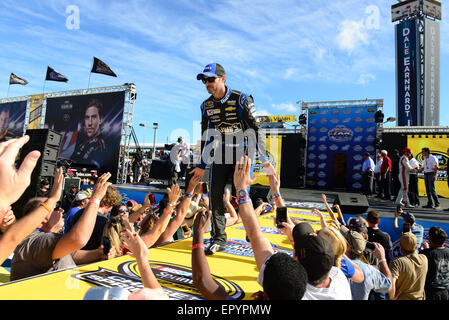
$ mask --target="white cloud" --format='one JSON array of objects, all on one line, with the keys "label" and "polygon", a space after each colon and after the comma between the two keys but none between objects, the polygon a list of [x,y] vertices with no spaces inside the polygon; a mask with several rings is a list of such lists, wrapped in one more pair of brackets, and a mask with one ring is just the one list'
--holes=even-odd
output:
[{"label": "white cloud", "polygon": [[268,116],[272,114],[269,111],[265,110],[256,110],[255,115],[258,116]]},{"label": "white cloud", "polygon": [[338,45],[341,50],[346,50],[350,52],[357,48],[361,44],[365,44],[365,45],[369,43],[368,34],[368,30],[365,26],[363,20],[359,21],[345,20],[339,24],[339,33],[336,39]]},{"label": "white cloud", "polygon": [[294,113],[298,112],[298,107],[291,103],[284,103],[280,104],[272,104],[271,107],[277,110]]},{"label": "white cloud", "polygon": [[365,73],[360,75],[358,80],[357,83],[363,85],[369,84],[370,82],[375,80],[376,78],[376,76],[370,73]]}]

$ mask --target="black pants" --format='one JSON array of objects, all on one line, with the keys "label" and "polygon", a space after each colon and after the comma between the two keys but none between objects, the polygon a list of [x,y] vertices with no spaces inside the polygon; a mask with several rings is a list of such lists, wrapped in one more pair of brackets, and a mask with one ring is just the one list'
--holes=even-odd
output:
[{"label": "black pants", "polygon": [[385,179],[383,173],[381,179],[383,190],[383,194],[384,198],[386,198],[390,199],[391,197],[391,172],[387,172]]},{"label": "black pants", "polygon": [[418,178],[417,174],[410,174],[409,185],[409,196],[410,204],[414,206],[419,206],[420,204],[419,196],[418,183]]},{"label": "black pants", "polygon": [[363,173],[362,175],[363,193],[363,194],[368,196],[373,194],[373,172],[371,171],[368,173]]},{"label": "black pants", "polygon": [[[227,183],[231,180],[232,182],[232,187],[231,194],[235,196],[236,192],[233,182],[233,177],[236,164],[219,164],[213,163],[210,169],[209,176],[209,192],[210,208],[212,212],[212,227],[211,234],[213,243],[217,243],[221,245],[225,244],[227,240],[227,236],[225,230],[226,226],[225,207],[224,209],[223,199],[224,191]],[[251,172],[251,176],[254,167],[252,165]],[[249,192],[249,187],[247,191]]]}]

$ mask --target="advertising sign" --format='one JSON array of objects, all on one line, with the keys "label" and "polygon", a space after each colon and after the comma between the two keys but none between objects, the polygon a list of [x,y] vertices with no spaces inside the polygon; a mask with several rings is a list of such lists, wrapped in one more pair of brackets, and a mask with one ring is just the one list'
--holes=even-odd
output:
[{"label": "advertising sign", "polygon": [[[270,135],[266,137],[266,144],[268,161],[271,163],[276,171],[276,175],[280,175],[281,165],[282,140],[282,136]],[[264,170],[263,165],[261,161],[256,159],[256,162],[254,166],[253,172],[253,176],[258,176],[253,184],[259,184],[265,186],[269,186],[268,176],[266,174]]]},{"label": "advertising sign", "polygon": [[[139,269],[135,259],[128,255],[124,256],[41,275],[18,281],[6,283],[0,287],[0,300],[81,300],[89,289],[96,286],[105,287],[121,287],[131,292],[143,288]],[[215,254],[208,262],[213,279],[223,288],[230,297],[236,300],[253,300],[252,295],[263,289],[256,281],[259,273],[257,269],[251,244],[246,240],[246,233],[242,223],[227,227],[228,238],[225,251]],[[203,300],[204,298],[194,285],[192,274],[192,237],[149,249],[149,262],[153,273],[169,297],[174,300]],[[284,235],[272,224],[276,213],[270,213],[257,217],[263,233],[273,246],[274,252],[284,252],[292,256],[293,248]],[[318,230],[320,226],[320,218],[309,209],[288,208],[288,214],[292,219],[309,222],[314,230]],[[321,212],[329,224],[330,218],[327,212]],[[205,247],[210,241],[209,234],[205,234]]]},{"label": "advertising sign", "polygon": [[94,166],[98,171],[99,176],[106,171],[112,174],[112,182],[116,179],[119,157],[122,126],[125,92],[117,92],[74,96],[51,98],[47,98],[47,103],[45,121],[45,126],[62,134],[62,139],[60,149],[60,158],[67,159],[79,165],[83,165]]},{"label": "advertising sign", "polygon": [[424,68],[425,72],[424,77],[424,126],[439,126],[440,100],[440,23],[429,19],[425,19],[425,24],[424,47],[425,53]]},{"label": "advertising sign", "polygon": [[38,94],[40,95],[35,95],[31,96],[30,103],[30,111],[28,129],[40,129],[41,120],[43,104],[43,94]]},{"label": "advertising sign", "polygon": [[[408,145],[411,149],[416,159],[422,164],[423,160],[421,151],[423,147],[427,147],[430,149],[430,153],[438,158],[439,162],[439,169],[435,184],[435,188],[438,195],[449,199],[449,190],[447,181],[448,177],[446,168],[449,162],[449,156],[447,155],[447,151],[449,144],[449,138],[445,135],[441,136],[437,135],[409,135],[407,138]],[[418,173],[418,180],[419,196],[427,196],[424,180],[424,173]]]},{"label": "advertising sign", "polygon": [[417,24],[416,19],[405,21],[395,26],[396,31],[395,35],[396,45],[396,72],[397,120],[398,126],[416,126],[421,122],[419,116],[419,109],[420,109],[418,96],[419,94],[418,89],[419,71],[417,37]]},{"label": "advertising sign", "polygon": [[419,13],[419,0],[408,0],[410,1],[406,1],[398,3],[392,6],[391,12],[392,14],[392,22],[394,22],[411,16],[415,14]]},{"label": "advertising sign", "polygon": [[373,157],[375,152],[374,141],[376,137],[376,126],[374,115],[377,110],[377,106],[363,107],[336,107],[308,109],[308,132],[306,178],[306,184],[311,187],[326,188],[343,188],[349,191],[362,191],[362,179],[361,170],[364,152],[369,152]]},{"label": "advertising sign", "polygon": [[6,141],[10,139],[23,136],[24,132],[25,118],[26,111],[27,101],[20,101],[18,102],[13,102],[0,104],[0,142]]}]

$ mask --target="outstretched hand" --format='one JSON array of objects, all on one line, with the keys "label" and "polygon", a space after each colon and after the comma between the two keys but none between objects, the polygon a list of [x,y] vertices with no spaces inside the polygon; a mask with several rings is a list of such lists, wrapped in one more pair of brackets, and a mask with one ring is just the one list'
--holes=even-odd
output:
[{"label": "outstretched hand", "polygon": [[210,219],[212,214],[210,210],[202,209],[197,214],[195,218],[193,226],[194,234],[200,235],[206,233],[210,224]]},{"label": "outstretched hand", "polygon": [[2,186],[0,189],[0,209],[6,210],[8,206],[14,203],[18,200],[29,185],[31,181],[31,174],[36,165],[38,160],[41,155],[40,151],[32,151],[26,155],[22,163],[17,170],[14,165],[18,152],[29,140],[29,135],[22,136],[23,137],[0,143],[0,185]]},{"label": "outstretched hand", "polygon": [[144,242],[139,235],[135,232],[131,232],[130,230],[126,229],[125,231],[121,233],[121,239],[125,247],[129,250],[128,255],[129,255],[135,258],[146,259],[148,258],[149,250],[145,243]]},{"label": "outstretched hand", "polygon": [[106,193],[108,188],[112,183],[106,181],[111,177],[111,173],[107,172],[100,176],[94,187],[94,189],[92,193],[92,198],[98,199],[100,200],[104,197]]},{"label": "outstretched hand", "polygon": [[233,179],[236,190],[240,190],[242,189],[246,190],[249,186],[253,184],[257,177],[253,177],[253,178],[250,177],[251,165],[251,159],[247,156],[246,155],[240,159],[237,163],[235,167],[234,175]]}]

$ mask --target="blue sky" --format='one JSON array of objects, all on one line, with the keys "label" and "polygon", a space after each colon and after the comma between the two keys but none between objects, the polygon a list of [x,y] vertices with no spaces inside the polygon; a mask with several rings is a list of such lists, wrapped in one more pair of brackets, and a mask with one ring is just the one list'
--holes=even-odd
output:
[{"label": "blue sky", "polygon": [[[317,101],[371,99],[384,99],[384,116],[395,116],[395,64],[394,25],[391,21],[390,7],[397,1],[372,0],[259,1],[255,0],[239,1],[174,0],[158,1],[43,0],[23,1],[2,0],[0,4],[0,35],[2,42],[0,53],[0,72],[4,85],[0,87],[0,96],[5,97],[11,72],[30,81],[27,86],[11,85],[9,97],[42,93],[47,64],[70,79],[68,83],[46,82],[45,92],[73,90],[87,88],[93,56],[100,58],[114,70],[118,78],[92,74],[90,88],[134,82],[138,93],[134,111],[134,128],[141,142],[153,142],[153,130],[145,130],[137,124],[146,121],[150,126],[154,121],[159,123],[158,142],[174,141],[178,135],[190,136],[190,142],[194,142],[198,136],[201,102],[208,96],[204,86],[195,76],[210,62],[219,62],[225,67],[229,87],[253,94],[258,114],[263,115],[300,114],[300,108],[296,101]],[[449,99],[448,87],[449,35],[448,12],[443,5],[443,20],[441,24],[441,108],[443,111]],[[69,29],[66,24],[71,12],[65,12],[69,5],[79,8],[79,29]],[[449,113],[440,112],[440,125],[449,125]]]}]

